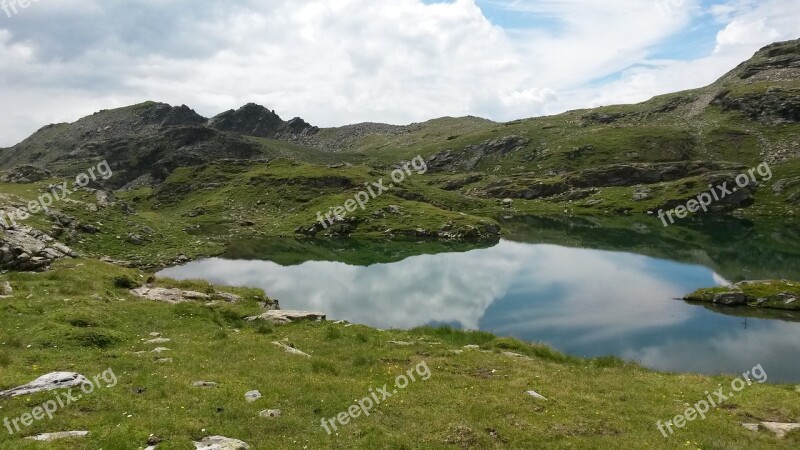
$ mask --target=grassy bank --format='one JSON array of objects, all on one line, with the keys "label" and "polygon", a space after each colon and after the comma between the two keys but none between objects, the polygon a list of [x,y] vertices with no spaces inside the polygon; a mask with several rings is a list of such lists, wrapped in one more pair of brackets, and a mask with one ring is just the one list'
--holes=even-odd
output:
[{"label": "grassy bank", "polygon": [[[101,389],[56,412],[54,419],[38,421],[17,435],[0,432],[0,448],[109,449],[144,448],[151,433],[163,441],[159,449],[192,449],[191,442],[212,434],[245,440],[253,448],[603,448],[797,448],[800,432],[779,440],[767,431],[751,432],[739,424],[762,421],[795,422],[800,415],[796,386],[755,384],[666,439],[654,425],[676,416],[719,387],[728,387],[732,378],[658,373],[611,358],[588,360],[565,356],[548,348],[477,332],[429,329],[383,331],[357,325],[312,323],[277,326],[246,323],[242,318],[259,313],[263,293],[251,289],[218,288],[243,296],[242,302],[207,305],[203,302],[172,305],[139,299],[120,286],[132,281],[145,282],[149,274],[86,259],[62,261],[47,273],[10,273],[2,276],[14,289],[13,297],[0,299],[0,390],[20,385],[55,370],[78,372],[90,377],[111,368],[119,380],[115,386]],[[330,437],[320,425],[322,418],[332,418],[363,397],[423,362],[430,368],[430,379],[416,381],[375,408],[368,417],[358,417]],[[0,400],[0,416],[15,418],[53,397],[50,393]],[[19,436],[66,430],[90,430],[88,438],[41,445],[23,440]],[[205,283],[162,280],[157,284],[210,293],[214,288]],[[311,355],[307,358],[286,353],[272,341],[284,341]],[[143,343],[156,331],[172,341],[160,345]],[[244,393],[257,389],[265,396],[254,403],[246,403]],[[281,418],[260,418],[260,410],[282,409]],[[217,382],[216,388],[193,388],[195,381]],[[525,394],[532,389],[549,399],[544,401]],[[159,345],[171,349],[161,354],[149,352]]]}]

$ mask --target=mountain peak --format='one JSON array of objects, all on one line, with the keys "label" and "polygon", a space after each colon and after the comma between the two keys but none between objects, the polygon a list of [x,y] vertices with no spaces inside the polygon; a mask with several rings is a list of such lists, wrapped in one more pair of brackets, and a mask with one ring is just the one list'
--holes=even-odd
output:
[{"label": "mountain peak", "polygon": [[317,133],[318,128],[312,126],[300,118],[295,118],[287,122],[282,120],[275,111],[254,103],[248,103],[237,110],[230,110],[217,115],[208,122],[209,126],[220,131],[226,131],[244,135],[267,138],[278,138],[293,135],[304,135]]}]

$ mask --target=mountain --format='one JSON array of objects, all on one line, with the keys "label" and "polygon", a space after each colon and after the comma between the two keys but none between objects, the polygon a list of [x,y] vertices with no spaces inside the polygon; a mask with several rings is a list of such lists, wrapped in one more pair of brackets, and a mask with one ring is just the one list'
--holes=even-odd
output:
[{"label": "mountain", "polygon": [[[388,164],[417,152],[435,159],[436,169],[453,172],[499,173],[513,175],[557,176],[583,169],[618,163],[657,163],[681,161],[729,161],[748,165],[763,160],[776,164],[799,156],[795,127],[800,116],[800,40],[766,46],[753,57],[708,87],[657,97],[641,104],[605,107],[500,124],[477,118],[446,118],[405,126],[367,123],[328,129],[316,128],[300,118],[285,121],[266,107],[250,104],[206,120],[185,105],[177,107],[151,102],[97,113],[72,123],[46,126],[21,143],[0,152],[0,170],[24,164],[38,164],[65,175],[73,173],[78,163],[100,158],[112,159],[120,174],[112,183],[115,189],[142,177],[141,182],[162,181],[174,168],[223,159],[257,159],[284,156],[312,163],[322,153],[340,153],[345,160],[359,160],[372,165]],[[293,144],[280,149],[279,142]]]},{"label": "mountain", "polygon": [[[73,123],[48,125],[13,147],[0,150],[0,169],[11,172],[0,178],[0,188],[14,194],[0,195],[0,207],[24,204],[32,188],[16,188],[1,180],[39,183],[44,190],[49,177],[73,177],[105,158],[115,175],[97,186],[114,192],[119,201],[114,208],[97,211],[80,203],[60,205],[71,220],[53,219],[65,243],[116,257],[138,260],[145,264],[170,262],[178,255],[218,254],[233,240],[268,236],[315,235],[407,236],[444,238],[497,237],[500,217],[526,214],[592,216],[638,215],[650,225],[661,227],[657,212],[684,204],[723,182],[732,187],[737,176],[758,168],[761,179],[709,205],[709,213],[757,217],[787,217],[800,212],[800,39],[768,46],[707,87],[660,96],[639,104],[610,106],[504,123],[474,117],[444,118],[404,126],[370,123],[320,129],[299,118],[286,121],[267,108],[252,103],[207,119],[184,105],[178,107],[152,102],[99,112]],[[391,170],[421,156],[427,173],[414,175],[329,229],[319,226],[317,215],[352,198],[369,183],[388,178]],[[100,223],[106,232],[85,236],[78,223]],[[134,244],[119,241],[129,233]],[[147,244],[159,249],[155,257]],[[39,172],[26,164],[48,169]]]}]

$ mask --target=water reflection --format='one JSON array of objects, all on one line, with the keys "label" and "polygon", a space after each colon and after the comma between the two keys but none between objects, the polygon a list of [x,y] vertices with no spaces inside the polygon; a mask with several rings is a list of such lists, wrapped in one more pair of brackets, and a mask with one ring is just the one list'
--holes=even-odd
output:
[{"label": "water reflection", "polygon": [[503,241],[493,247],[463,252],[413,256],[396,262],[357,266],[336,262],[310,261],[287,267],[268,261],[210,259],[163,271],[160,275],[176,278],[204,278],[214,283],[262,287],[286,309],[321,310],[332,319],[344,319],[381,328],[408,328],[430,324],[449,324],[547,343],[561,350],[581,356],[617,355],[661,370],[740,373],[761,362],[772,380],[800,380],[800,324],[752,318],[744,329],[743,318],[719,314],[705,308],[673,300],[696,289],[725,282],[724,278],[703,266],[679,263],[635,254]]}]

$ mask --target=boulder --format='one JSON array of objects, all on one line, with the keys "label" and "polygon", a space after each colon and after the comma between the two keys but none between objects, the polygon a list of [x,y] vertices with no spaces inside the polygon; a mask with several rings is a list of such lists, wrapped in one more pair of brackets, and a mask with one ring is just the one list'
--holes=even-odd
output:
[{"label": "boulder", "polygon": [[42,376],[27,384],[5,391],[0,391],[0,398],[7,397],[14,397],[33,394],[39,392],[76,387],[90,382],[86,377],[78,373],[66,372],[54,372]]},{"label": "boulder", "polygon": [[0,176],[0,182],[9,183],[34,183],[51,177],[51,173],[47,170],[34,165],[21,165],[14,168]]},{"label": "boulder", "polygon": [[56,260],[69,257],[77,257],[78,255],[68,247],[56,241],[46,233],[27,227],[15,227],[6,229],[0,241],[0,269],[5,270],[34,271],[45,270]]},{"label": "boulder", "polygon": [[259,320],[262,321],[277,325],[286,324],[301,321],[326,321],[326,315],[318,312],[297,311],[291,310],[273,310],[258,316],[247,317],[246,320],[251,322]]}]

